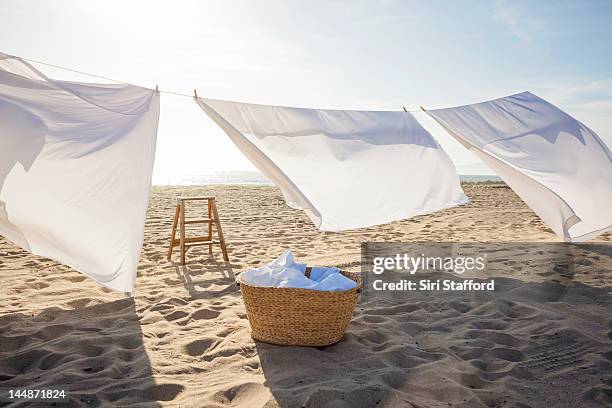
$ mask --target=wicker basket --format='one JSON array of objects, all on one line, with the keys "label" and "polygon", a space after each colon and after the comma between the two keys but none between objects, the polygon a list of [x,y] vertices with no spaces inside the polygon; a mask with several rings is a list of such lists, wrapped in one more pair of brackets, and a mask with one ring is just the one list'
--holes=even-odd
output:
[{"label": "wicker basket", "polygon": [[[324,346],[336,343],[341,340],[351,319],[361,287],[360,274],[342,271],[342,274],[357,282],[357,287],[344,291],[319,291],[311,289],[259,287],[248,285],[241,281],[239,275],[237,279],[244,301],[248,319],[251,327],[251,337],[256,340],[277,345],[310,346]],[[309,276],[311,268],[307,268],[305,276]]]}]

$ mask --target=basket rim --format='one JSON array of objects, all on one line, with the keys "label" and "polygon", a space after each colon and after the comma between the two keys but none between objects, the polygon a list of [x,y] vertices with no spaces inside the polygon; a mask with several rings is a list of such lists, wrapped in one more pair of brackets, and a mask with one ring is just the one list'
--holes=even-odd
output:
[{"label": "basket rim", "polygon": [[[361,282],[350,277],[348,278],[358,283],[355,287],[351,289],[339,291],[340,290],[328,291],[318,290],[314,289],[302,288],[280,287],[262,286],[254,286],[242,281],[242,272],[235,277],[235,280],[238,286],[244,286],[255,289],[260,290],[267,290],[293,292],[303,292],[309,294],[317,293],[322,294],[348,294],[354,292],[358,292],[362,287]],[[340,271],[353,275],[361,275],[357,272]]]}]

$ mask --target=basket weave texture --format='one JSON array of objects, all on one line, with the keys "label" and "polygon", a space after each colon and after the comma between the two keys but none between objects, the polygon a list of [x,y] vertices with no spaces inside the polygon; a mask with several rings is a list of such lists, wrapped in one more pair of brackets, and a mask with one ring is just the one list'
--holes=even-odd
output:
[{"label": "basket weave texture", "polygon": [[[251,286],[241,281],[239,275],[237,279],[242,295],[251,329],[251,337],[256,340],[277,345],[310,346],[324,346],[333,344],[341,340],[351,319],[361,286],[360,274],[341,271],[343,275],[357,282],[357,287],[344,291],[324,291],[296,288],[279,288]],[[309,277],[310,267],[305,274]]]}]

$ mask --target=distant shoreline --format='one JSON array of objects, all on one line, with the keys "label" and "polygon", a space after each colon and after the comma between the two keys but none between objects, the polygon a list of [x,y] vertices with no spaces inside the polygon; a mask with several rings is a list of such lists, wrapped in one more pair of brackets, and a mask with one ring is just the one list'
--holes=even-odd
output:
[{"label": "distant shoreline", "polygon": [[[209,173],[185,175],[154,180],[153,186],[192,186],[215,185],[255,185],[272,186],[273,184],[260,173],[255,171],[221,171]],[[503,183],[500,177],[493,175],[459,175],[461,183]]]}]

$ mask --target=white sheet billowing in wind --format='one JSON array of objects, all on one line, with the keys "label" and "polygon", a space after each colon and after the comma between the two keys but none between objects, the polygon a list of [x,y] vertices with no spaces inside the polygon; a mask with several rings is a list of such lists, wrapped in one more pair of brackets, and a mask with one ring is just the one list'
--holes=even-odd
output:
[{"label": "white sheet billowing in wind", "polygon": [[582,241],[590,239],[612,228],[612,154],[603,141],[590,129],[553,105],[527,91],[516,95],[481,103],[453,108],[433,110],[427,112],[462,143],[494,170],[542,219],[556,234],[568,241]]},{"label": "white sheet billowing in wind", "polygon": [[19,58],[0,54],[0,234],[28,251],[68,265],[114,290],[129,292],[133,289],[143,237],[145,217],[150,187],[159,114],[159,95],[155,91],[130,85],[110,85],[79,83],[52,80]]},{"label": "white sheet billowing in wind", "polygon": [[371,226],[433,212],[467,202],[453,164],[437,142],[414,118],[412,114],[403,112],[345,111],[269,106],[196,98],[198,105],[220,126],[243,153],[265,175],[280,188],[288,205],[303,210],[321,231],[338,231]]}]

